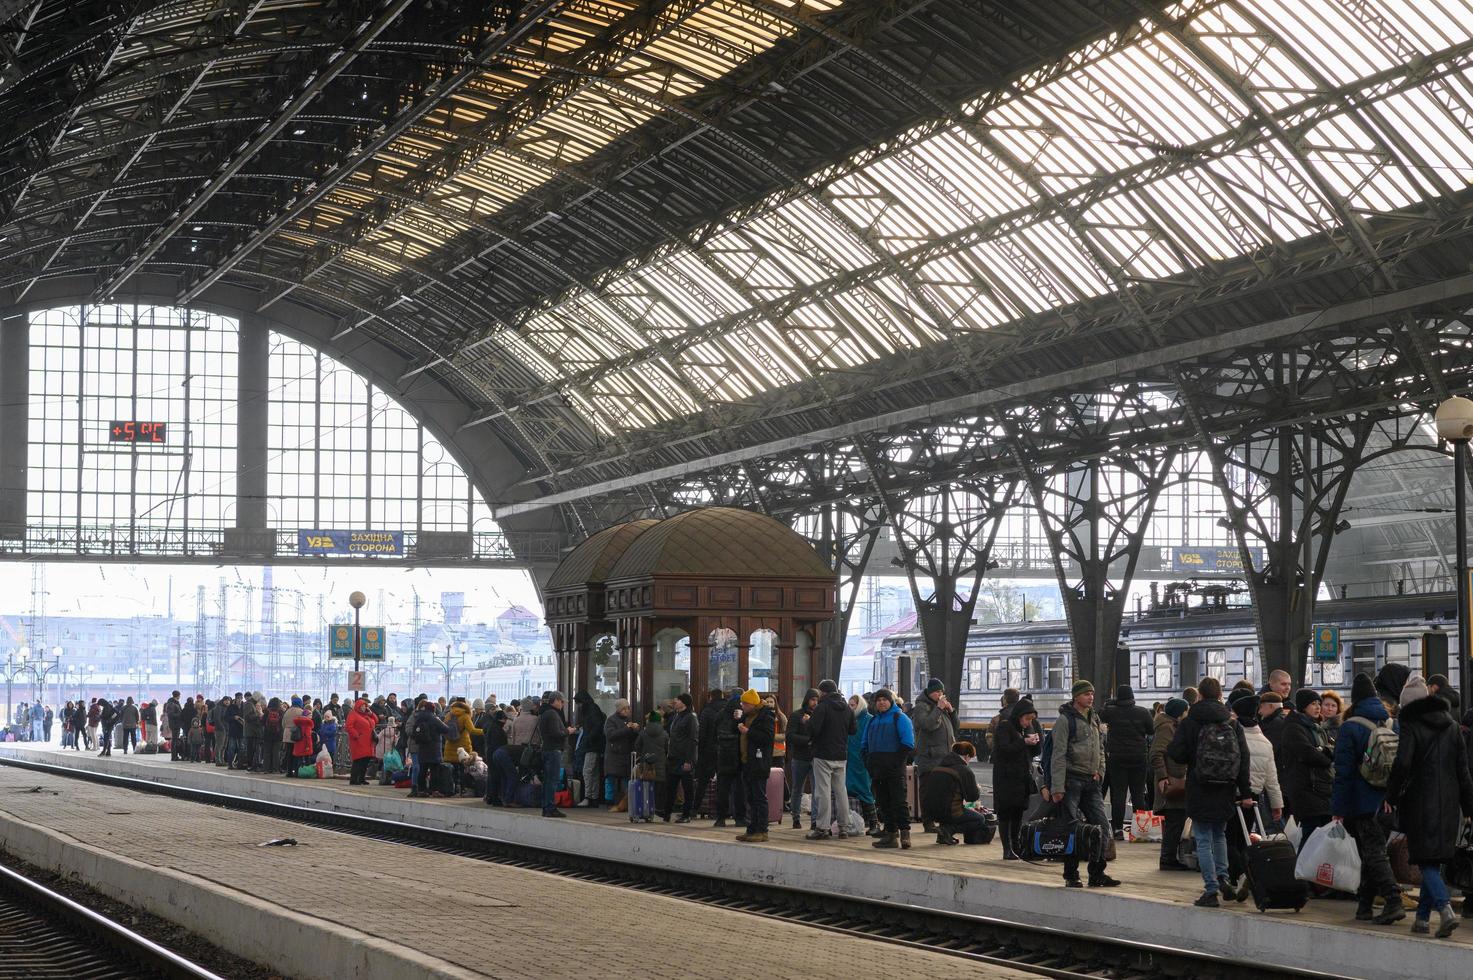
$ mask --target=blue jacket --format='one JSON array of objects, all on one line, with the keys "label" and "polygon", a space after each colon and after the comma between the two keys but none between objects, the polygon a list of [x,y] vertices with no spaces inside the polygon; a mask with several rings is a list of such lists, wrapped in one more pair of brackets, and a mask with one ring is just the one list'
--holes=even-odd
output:
[{"label": "blue jacket", "polygon": [[1354,703],[1345,723],[1340,726],[1335,748],[1333,788],[1331,802],[1331,812],[1333,816],[1345,818],[1374,814],[1380,811],[1385,801],[1385,791],[1373,787],[1360,776],[1359,768],[1369,741],[1370,731],[1364,725],[1349,722],[1348,718],[1361,717],[1379,725],[1390,717],[1380,698],[1373,696]]},{"label": "blue jacket", "polygon": [[888,752],[900,752],[913,750],[915,745],[914,730],[910,719],[893,704],[888,711],[875,715],[865,731],[861,744],[861,752],[866,755],[873,753]]},{"label": "blue jacket", "polygon": [[856,717],[856,731],[847,738],[846,788],[849,796],[867,804],[873,804],[874,800],[871,780],[867,769],[864,764],[862,748],[865,734],[872,720],[870,713],[866,710],[860,710]]}]

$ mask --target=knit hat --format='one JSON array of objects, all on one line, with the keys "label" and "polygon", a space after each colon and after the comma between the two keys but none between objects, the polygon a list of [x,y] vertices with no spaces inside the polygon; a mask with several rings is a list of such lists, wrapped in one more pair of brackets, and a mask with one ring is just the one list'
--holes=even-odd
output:
[{"label": "knit hat", "polygon": [[1294,698],[1295,709],[1302,713],[1306,711],[1309,704],[1319,701],[1321,697],[1317,691],[1309,688],[1302,688],[1295,693]]},{"label": "knit hat", "polygon": [[872,704],[883,698],[890,701],[893,707],[895,701],[895,697],[892,691],[886,688],[881,688],[874,692],[870,699]]},{"label": "knit hat", "polygon": [[544,702],[549,704],[558,700],[565,700],[564,695],[559,691],[554,690],[546,693],[543,698]]},{"label": "knit hat", "polygon": [[658,724],[662,723],[662,717],[658,711],[651,711],[646,717],[646,722],[650,724]]},{"label": "knit hat", "polygon": [[1413,702],[1430,696],[1430,691],[1421,674],[1412,673],[1407,680],[1402,689],[1399,701],[1400,706],[1404,708]]},{"label": "knit hat", "polygon": [[688,709],[693,709],[693,698],[689,693],[683,692],[677,695],[677,699]]},{"label": "knit hat", "polygon": [[744,692],[743,688],[737,687],[733,687],[728,691],[727,696],[730,699],[736,700],[741,698]]},{"label": "knit hat", "polygon": [[748,705],[755,706],[760,704],[761,699],[755,689],[749,689],[741,695],[740,700],[743,705]]},{"label": "knit hat", "polygon": [[820,681],[817,689],[824,694],[833,693],[837,692],[838,687],[835,681],[831,679],[825,679]]},{"label": "knit hat", "polygon": [[1029,714],[1037,714],[1037,710],[1030,698],[1024,697],[1014,704],[1011,716],[1015,721]]},{"label": "knit hat", "polygon": [[1128,685],[1121,685],[1116,689],[1115,698],[1116,702],[1130,701],[1134,701],[1134,693],[1132,688]]},{"label": "knit hat", "polygon": [[1074,683],[1071,689],[1071,698],[1075,698],[1084,693],[1094,692],[1095,688],[1089,680],[1080,679]]},{"label": "knit hat", "polygon": [[1165,702],[1164,711],[1168,716],[1179,720],[1189,710],[1189,704],[1185,699],[1178,697],[1172,697]]},{"label": "knit hat", "polygon": [[1376,687],[1368,674],[1358,672],[1353,679],[1351,690],[1351,700],[1353,705],[1372,697],[1376,696]]},{"label": "knit hat", "polygon": [[940,678],[932,677],[927,684],[924,693],[928,695],[932,693],[940,692],[944,693],[944,685]]},{"label": "knit hat", "polygon": [[1399,703],[1402,690],[1411,673],[1410,669],[1404,665],[1393,663],[1387,663],[1376,676],[1374,684],[1376,691],[1388,700],[1394,703]]},{"label": "knit hat", "polygon": [[1227,695],[1226,702],[1229,707],[1235,706],[1237,702],[1244,698],[1253,696],[1254,692],[1249,689],[1235,688]]},{"label": "knit hat", "polygon": [[805,693],[801,703],[806,704],[811,699],[819,699],[821,695],[819,690],[815,688],[810,688]]},{"label": "knit hat", "polygon": [[291,699],[291,705],[294,707],[302,707],[302,702],[300,697],[294,696]]}]

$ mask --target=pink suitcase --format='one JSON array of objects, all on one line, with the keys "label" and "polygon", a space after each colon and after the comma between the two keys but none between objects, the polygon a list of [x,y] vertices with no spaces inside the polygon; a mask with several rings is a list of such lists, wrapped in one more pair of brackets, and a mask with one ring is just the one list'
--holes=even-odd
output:
[{"label": "pink suitcase", "polygon": [[784,770],[780,767],[770,769],[767,787],[768,821],[771,826],[778,827],[782,826],[784,815]]}]

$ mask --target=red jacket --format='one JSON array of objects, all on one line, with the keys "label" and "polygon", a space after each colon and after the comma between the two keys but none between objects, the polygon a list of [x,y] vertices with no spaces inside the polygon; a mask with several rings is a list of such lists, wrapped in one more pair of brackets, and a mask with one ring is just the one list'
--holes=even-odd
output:
[{"label": "red jacket", "polygon": [[366,702],[359,701],[349,713],[345,723],[347,730],[351,757],[354,761],[374,756],[374,729],[377,719],[366,707]]},{"label": "red jacket", "polygon": [[313,741],[312,734],[314,725],[310,713],[305,713],[293,720],[298,729],[298,738],[293,744],[293,755],[297,757],[311,758],[313,754]]}]

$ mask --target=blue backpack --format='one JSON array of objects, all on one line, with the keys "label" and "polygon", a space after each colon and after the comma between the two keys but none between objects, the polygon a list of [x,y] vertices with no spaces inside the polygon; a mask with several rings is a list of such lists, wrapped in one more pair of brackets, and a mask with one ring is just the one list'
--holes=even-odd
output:
[{"label": "blue backpack", "polygon": [[[1040,753],[1040,764],[1042,771],[1042,781],[1044,787],[1052,789],[1049,782],[1051,778],[1051,757],[1054,743],[1053,735],[1057,728],[1057,724],[1046,734],[1042,742]],[[1070,740],[1075,736],[1077,718],[1072,714],[1068,716],[1069,732]]]}]

